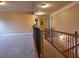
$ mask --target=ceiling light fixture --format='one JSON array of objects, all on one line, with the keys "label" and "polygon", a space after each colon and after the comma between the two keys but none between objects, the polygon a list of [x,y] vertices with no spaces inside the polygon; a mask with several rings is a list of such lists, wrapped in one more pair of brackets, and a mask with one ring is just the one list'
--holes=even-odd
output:
[{"label": "ceiling light fixture", "polygon": [[42,15],[46,13],[40,11],[34,14],[38,15]]},{"label": "ceiling light fixture", "polygon": [[45,8],[49,5],[46,3],[41,3],[41,7],[44,8]]},{"label": "ceiling light fixture", "polygon": [[5,2],[4,1],[0,1],[0,7],[4,6],[5,4]]}]

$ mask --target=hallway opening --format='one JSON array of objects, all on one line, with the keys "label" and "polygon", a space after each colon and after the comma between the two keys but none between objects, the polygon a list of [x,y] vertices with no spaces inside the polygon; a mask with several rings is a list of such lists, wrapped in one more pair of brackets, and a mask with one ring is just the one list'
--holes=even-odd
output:
[{"label": "hallway opening", "polygon": [[79,2],[77,1],[0,1],[0,58],[78,58],[79,56],[79,37],[79,19]]}]

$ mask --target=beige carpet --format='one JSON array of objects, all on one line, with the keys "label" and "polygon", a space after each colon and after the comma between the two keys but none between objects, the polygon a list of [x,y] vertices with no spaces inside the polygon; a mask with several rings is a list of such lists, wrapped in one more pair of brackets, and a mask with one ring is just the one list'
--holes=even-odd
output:
[{"label": "beige carpet", "polygon": [[7,35],[0,35],[0,58],[36,58],[37,56],[35,52],[34,46],[35,48],[33,40],[33,35],[31,34],[22,34],[14,35],[16,34],[9,35],[5,34]]}]

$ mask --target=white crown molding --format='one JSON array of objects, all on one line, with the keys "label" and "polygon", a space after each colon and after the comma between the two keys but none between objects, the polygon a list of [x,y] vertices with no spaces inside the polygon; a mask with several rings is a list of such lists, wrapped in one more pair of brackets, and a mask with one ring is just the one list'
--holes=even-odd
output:
[{"label": "white crown molding", "polygon": [[56,14],[66,10],[78,4],[79,4],[79,2],[77,2],[79,1],[73,2],[63,7],[55,12],[49,15],[52,16]]}]

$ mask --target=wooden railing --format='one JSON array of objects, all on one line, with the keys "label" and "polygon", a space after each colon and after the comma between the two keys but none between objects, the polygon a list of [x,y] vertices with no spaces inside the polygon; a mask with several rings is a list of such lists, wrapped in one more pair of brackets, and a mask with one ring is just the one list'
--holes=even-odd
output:
[{"label": "wooden railing", "polygon": [[76,58],[78,57],[78,48],[79,44],[77,43],[78,39],[78,34],[76,30],[74,34],[72,34],[63,32],[54,30],[46,30],[44,31],[45,37],[45,38],[50,44],[61,52],[65,57]]}]

